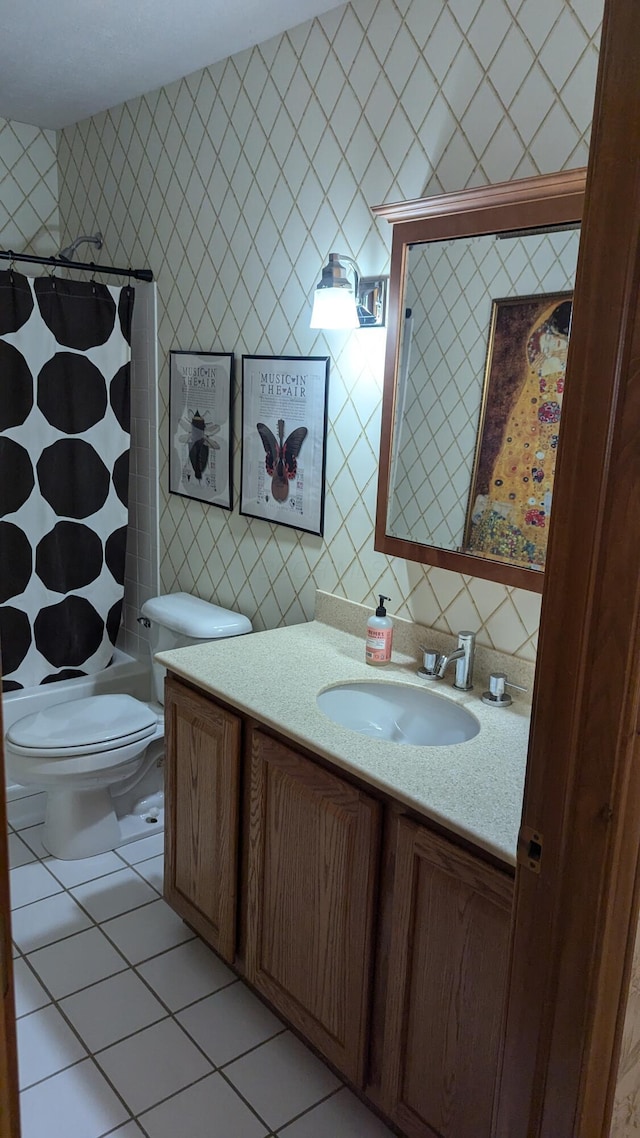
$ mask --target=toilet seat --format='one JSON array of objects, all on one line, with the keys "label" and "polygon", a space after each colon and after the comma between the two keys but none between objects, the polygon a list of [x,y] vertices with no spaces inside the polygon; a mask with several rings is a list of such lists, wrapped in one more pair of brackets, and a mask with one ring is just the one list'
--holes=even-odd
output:
[{"label": "toilet seat", "polygon": [[152,738],[157,732],[159,715],[146,704],[128,695],[115,694],[89,697],[54,705],[20,719],[7,732],[6,741],[13,753],[27,757],[38,757],[45,761],[111,753],[115,752],[113,762],[119,762],[122,757],[116,754],[123,749]]}]

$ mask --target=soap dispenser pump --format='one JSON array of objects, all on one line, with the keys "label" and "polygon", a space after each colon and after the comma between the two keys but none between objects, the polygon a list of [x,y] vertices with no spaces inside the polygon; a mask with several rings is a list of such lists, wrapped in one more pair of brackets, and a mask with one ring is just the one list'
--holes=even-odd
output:
[{"label": "soap dispenser pump", "polygon": [[375,615],[370,617],[367,622],[367,631],[365,657],[367,663],[373,665],[385,665],[391,661],[393,626],[392,620],[388,617],[383,603],[391,599],[379,594],[379,604],[375,611]]}]

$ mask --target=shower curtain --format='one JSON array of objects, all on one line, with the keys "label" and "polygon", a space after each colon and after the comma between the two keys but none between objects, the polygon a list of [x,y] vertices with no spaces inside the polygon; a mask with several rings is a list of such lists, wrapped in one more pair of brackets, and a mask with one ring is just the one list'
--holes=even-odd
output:
[{"label": "shower curtain", "polygon": [[130,423],[130,347],[134,289],[46,277],[32,279],[10,270],[0,273],[0,648],[4,690],[12,690],[99,671],[110,663],[120,622],[123,601],[127,513]]}]

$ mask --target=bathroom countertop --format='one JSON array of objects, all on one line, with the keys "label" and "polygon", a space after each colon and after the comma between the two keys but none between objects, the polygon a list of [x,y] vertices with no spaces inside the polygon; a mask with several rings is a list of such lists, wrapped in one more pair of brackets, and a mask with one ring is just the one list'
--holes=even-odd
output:
[{"label": "bathroom countertop", "polygon": [[[424,681],[417,676],[417,661],[394,651],[391,665],[373,668],[364,662],[364,639],[316,620],[306,623],[159,653],[155,659],[177,675],[330,761],[488,851],[514,866],[525,774],[530,708],[516,700],[507,710],[483,705],[480,695],[487,685],[477,682],[469,694],[452,689],[452,670],[443,681]],[[482,728],[471,741],[443,747],[414,746],[373,739],[332,723],[315,705],[319,691],[342,682],[380,680],[410,683],[462,704],[476,716]]]}]

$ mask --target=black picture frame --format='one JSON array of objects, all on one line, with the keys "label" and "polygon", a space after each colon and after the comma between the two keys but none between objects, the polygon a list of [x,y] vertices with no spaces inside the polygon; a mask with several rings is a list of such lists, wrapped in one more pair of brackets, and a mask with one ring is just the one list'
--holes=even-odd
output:
[{"label": "black picture frame", "polygon": [[324,526],[325,484],[329,365],[329,356],[290,356],[242,355],[242,448],[240,508],[241,514],[323,536]]},{"label": "black picture frame", "polygon": [[234,353],[171,350],[170,355],[169,415],[169,492],[230,511],[233,507],[233,430]]}]

